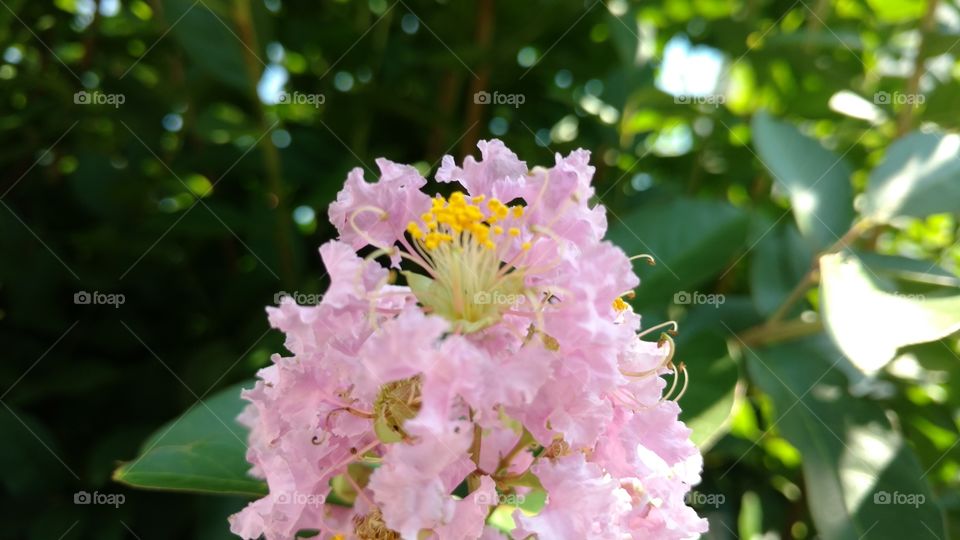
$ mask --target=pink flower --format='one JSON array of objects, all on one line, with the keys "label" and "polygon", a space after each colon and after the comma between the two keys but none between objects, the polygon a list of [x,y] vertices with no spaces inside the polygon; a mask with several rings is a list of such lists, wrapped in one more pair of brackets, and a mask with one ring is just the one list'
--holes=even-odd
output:
[{"label": "pink flower", "polygon": [[[684,503],[684,496],[699,480],[702,461],[686,427],[678,419],[679,409],[661,376],[673,372],[675,382],[684,372],[673,364],[673,342],[666,334],[657,343],[640,340],[640,319],[621,299],[640,284],[625,253],[605,240],[605,209],[588,203],[594,194],[588,151],[557,157],[553,167],[530,169],[500,141],[480,142],[481,160],[468,157],[460,167],[447,155],[435,179],[464,186],[448,197],[423,194],[426,181],[414,168],[378,159],[382,177],[368,184],[359,169],[352,171],[328,214],[341,235],[319,249],[331,283],[319,306],[298,306],[288,299],[267,311],[271,324],[285,333],[290,357],[275,356],[254,387],[243,394],[251,402],[240,418],[250,429],[251,474],[266,479],[270,493],[231,518],[232,531],[244,538],[289,538],[302,529],[320,530],[320,538],[436,538],[450,540],[507,538],[487,521],[494,510],[513,512],[517,537],[535,533],[542,539],[691,538],[706,530],[706,522]],[[542,508],[515,509],[528,495],[546,497]],[[392,275],[381,260],[400,272]]]},{"label": "pink flower", "polygon": [[582,454],[576,454],[552,462],[548,460],[535,466],[533,470],[548,493],[548,500],[544,509],[536,516],[528,517],[518,513],[517,519],[522,529],[521,537],[527,533],[535,533],[540,538],[625,538],[620,523],[621,516],[630,511],[629,497],[620,487],[619,482],[596,464],[588,462]]},{"label": "pink flower", "polygon": [[[329,209],[329,219],[340,233],[341,239],[357,249],[369,244],[378,246],[391,245],[402,235],[407,223],[429,207],[430,198],[419,190],[427,183],[416,169],[410,166],[397,164],[385,159],[378,159],[377,164],[381,172],[381,177],[378,182],[371,184],[364,180],[363,169],[355,168],[349,173],[345,186]],[[394,260],[395,265],[400,261]]]}]

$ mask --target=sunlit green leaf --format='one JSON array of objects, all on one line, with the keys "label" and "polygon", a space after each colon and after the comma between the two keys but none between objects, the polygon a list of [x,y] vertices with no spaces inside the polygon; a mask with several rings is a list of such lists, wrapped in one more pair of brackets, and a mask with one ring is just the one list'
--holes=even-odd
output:
[{"label": "sunlit green leaf", "polygon": [[927,2],[923,0],[866,0],[869,6],[880,20],[886,23],[904,22],[918,19],[923,15]]},{"label": "sunlit green leaf", "polygon": [[877,222],[886,222],[901,216],[922,217],[932,214],[945,212],[960,213],[960,134],[912,133],[893,143],[887,150],[883,161],[872,171],[864,198],[864,214]]},{"label": "sunlit green leaf", "polygon": [[876,273],[852,254],[836,254],[822,257],[820,263],[822,278],[822,306],[825,323],[835,342],[857,367],[866,373],[874,373],[892,359],[899,347],[936,340],[960,330],[960,289],[944,288],[931,294],[906,294],[883,289]]},{"label": "sunlit green leaf", "polygon": [[843,157],[825,148],[817,141],[803,134],[792,124],[775,119],[762,111],[754,116],[752,125],[754,143],[763,165],[770,171],[776,183],[788,194],[796,222],[801,232],[810,242],[812,247],[820,249],[832,244],[849,229],[853,216],[853,193],[850,181],[852,170]]}]

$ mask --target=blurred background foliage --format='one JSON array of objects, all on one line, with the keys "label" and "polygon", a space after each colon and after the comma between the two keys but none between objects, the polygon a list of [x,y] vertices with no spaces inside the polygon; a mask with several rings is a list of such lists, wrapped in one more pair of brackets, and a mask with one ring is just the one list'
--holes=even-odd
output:
[{"label": "blurred background foliage", "polygon": [[[262,312],[278,293],[320,294],[326,286],[316,247],[335,235],[324,216],[350,168],[372,169],[378,155],[433,171],[443,154],[473,154],[477,139],[499,137],[531,164],[551,162],[553,153],[584,146],[594,154],[598,200],[609,208],[610,236],[631,254],[653,253],[658,266],[636,265],[643,282],[632,302],[648,326],[672,319],[680,321],[679,351],[693,378],[681,404],[705,455],[704,481],[690,500],[711,522],[710,538],[945,538],[960,527],[959,392],[949,383],[960,368],[957,352],[960,183],[957,137],[942,133],[960,127],[960,8],[949,0],[527,0],[522,2],[411,0],[297,1],[287,0],[2,0],[0,12],[0,261],[1,404],[2,518],[7,538],[229,538],[225,517],[246,503],[243,497],[141,491],[110,481],[115,466],[136,456],[142,440],[184,411],[231,411],[237,402],[198,405],[198,400],[247,379],[283,346]],[[121,507],[74,505],[74,492],[124,493]],[[81,291],[125,295],[119,307],[75,303]],[[208,420],[183,424],[204,434],[222,428]],[[923,505],[897,504],[896,494],[925,496]],[[492,103],[477,103],[476,92],[490,92]]]}]

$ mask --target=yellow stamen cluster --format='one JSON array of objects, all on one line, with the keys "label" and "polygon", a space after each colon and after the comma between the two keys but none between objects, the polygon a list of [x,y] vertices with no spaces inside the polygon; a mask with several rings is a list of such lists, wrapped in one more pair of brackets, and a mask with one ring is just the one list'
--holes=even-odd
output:
[{"label": "yellow stamen cluster", "polygon": [[[464,233],[469,233],[475,243],[487,249],[493,250],[496,246],[491,237],[503,235],[504,227],[494,224],[511,216],[517,220],[525,214],[522,206],[508,206],[494,198],[488,200],[482,195],[468,198],[463,192],[455,192],[447,199],[439,195],[433,199],[431,209],[421,216],[422,224],[412,221],[407,225],[407,232],[428,250],[434,250],[443,245],[454,243],[455,238]],[[514,238],[521,236],[521,230],[516,227],[509,227],[505,233]],[[525,242],[522,247],[529,250],[529,243]]]},{"label": "yellow stamen cluster", "polygon": [[613,307],[617,312],[621,312],[627,309],[630,305],[625,301],[624,301],[622,297],[617,297],[613,303]]},{"label": "yellow stamen cluster", "polygon": [[[454,192],[448,199],[441,196],[434,197],[430,208],[421,218],[408,224],[407,231],[413,240],[408,257],[417,262],[426,270],[429,277],[406,272],[407,282],[418,299],[426,308],[454,322],[457,331],[472,332],[493,324],[505,313],[530,294],[525,282],[526,254],[538,232],[525,227],[525,207],[518,205],[510,206],[495,198],[480,196],[471,197],[461,192]],[[512,253],[514,247],[520,247],[520,253]]]}]

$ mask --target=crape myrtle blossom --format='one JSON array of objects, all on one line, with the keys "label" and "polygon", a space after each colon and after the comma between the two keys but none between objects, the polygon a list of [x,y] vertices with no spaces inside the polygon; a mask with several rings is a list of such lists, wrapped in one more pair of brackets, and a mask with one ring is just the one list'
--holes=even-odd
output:
[{"label": "crape myrtle blossom", "polygon": [[[304,530],[326,539],[685,539],[706,531],[708,524],[684,503],[685,494],[698,482],[702,461],[674,401],[686,387],[685,369],[673,363],[674,343],[667,332],[656,341],[641,340],[663,326],[640,331],[640,319],[622,299],[640,284],[629,257],[603,238],[607,225],[604,207],[589,202],[594,193],[588,152],[579,149],[550,166],[530,169],[498,140],[480,142],[481,159],[468,158],[459,166],[447,155],[435,177],[448,196],[424,194],[427,182],[415,168],[379,159],[380,179],[367,183],[360,168],[352,171],[328,213],[340,236],[319,248],[331,284],[320,305],[301,307],[288,298],[268,310],[271,325],[284,332],[290,356],[277,355],[244,396],[250,403],[239,419],[251,429],[248,457],[254,475],[266,479],[270,493],[230,518],[232,531],[243,538],[289,539]],[[513,514],[513,531],[489,519],[497,508]]]}]

